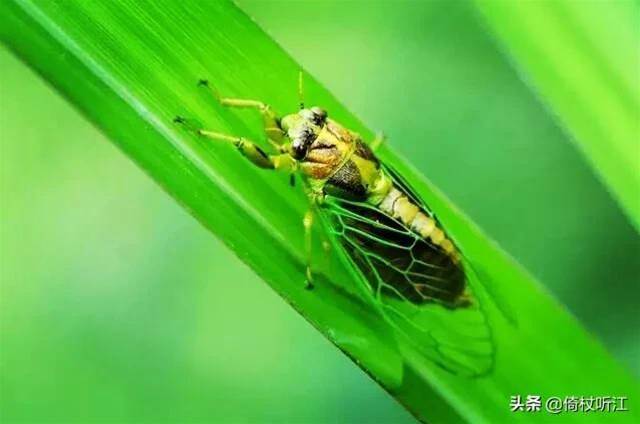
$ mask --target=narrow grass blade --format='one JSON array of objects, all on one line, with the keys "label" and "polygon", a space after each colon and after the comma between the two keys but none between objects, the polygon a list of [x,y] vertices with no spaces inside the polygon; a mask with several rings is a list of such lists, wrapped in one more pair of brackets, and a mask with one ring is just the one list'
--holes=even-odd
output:
[{"label": "narrow grass blade", "polygon": [[[495,368],[486,376],[468,379],[446,372],[398,340],[375,308],[354,296],[352,273],[332,254],[315,264],[318,274],[315,291],[305,291],[301,218],[307,206],[304,194],[289,187],[288,178],[252,168],[230,146],[207,143],[172,124],[175,114],[185,115],[215,130],[260,139],[259,119],[253,113],[224,110],[195,85],[201,77],[214,81],[219,91],[235,96],[263,99],[282,112],[297,109],[296,79],[299,66],[233,4],[225,2],[186,2],[166,0],[146,3],[131,0],[116,2],[40,2],[28,0],[6,0],[0,6],[2,41],[60,90],[170,194],[262,276],[269,285],[421,420],[432,422],[504,422],[513,418],[508,403],[511,395],[572,396],[627,396],[629,412],[609,415],[613,421],[630,422],[638,421],[638,386],[584,330],[528,274],[473,225],[440,192],[388,148],[381,156],[404,175],[427,201],[486,283],[487,310],[496,347]],[[369,138],[373,135],[315,80],[307,78],[306,99],[327,108],[333,117]],[[518,413],[521,421],[538,421],[543,413]],[[585,414],[567,414],[564,421],[584,422]],[[315,234],[316,249],[320,250],[321,234]],[[212,276],[212,284],[223,284]]]}]

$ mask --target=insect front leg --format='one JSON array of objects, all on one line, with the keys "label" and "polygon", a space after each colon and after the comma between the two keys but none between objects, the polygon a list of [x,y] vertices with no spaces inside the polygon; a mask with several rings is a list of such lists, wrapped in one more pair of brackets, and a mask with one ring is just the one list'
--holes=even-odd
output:
[{"label": "insect front leg", "polygon": [[261,115],[263,119],[263,125],[265,133],[270,144],[276,149],[284,154],[282,143],[285,135],[279,124],[279,118],[270,106],[258,100],[246,99],[228,98],[220,96],[217,90],[212,87],[207,80],[200,80],[199,85],[208,89],[219,103],[224,106],[230,107],[256,109]]},{"label": "insect front leg", "polygon": [[188,129],[203,137],[213,140],[227,142],[232,144],[238,148],[242,155],[255,165],[261,168],[279,170],[293,172],[295,169],[295,162],[290,155],[285,153],[274,155],[269,155],[262,150],[258,145],[251,141],[242,137],[233,136],[217,132],[201,129],[191,127],[183,117],[176,117],[173,122],[183,125]]}]

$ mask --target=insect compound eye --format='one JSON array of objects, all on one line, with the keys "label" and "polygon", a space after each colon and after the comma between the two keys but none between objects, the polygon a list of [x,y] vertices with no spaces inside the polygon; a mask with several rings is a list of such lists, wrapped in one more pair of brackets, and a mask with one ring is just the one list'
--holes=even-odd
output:
[{"label": "insect compound eye", "polygon": [[312,122],[314,119],[314,115],[311,109],[304,109],[300,110],[299,114],[305,121]]},{"label": "insect compound eye", "polygon": [[306,155],[306,146],[299,140],[295,140],[292,144],[292,155],[294,159],[299,160],[303,159]]},{"label": "insect compound eye", "polygon": [[300,116],[309,122],[316,126],[322,126],[326,120],[327,114],[325,110],[321,108],[317,107],[313,107],[310,109],[304,109],[299,112]]},{"label": "insect compound eye", "polygon": [[313,136],[314,134],[312,130],[308,128],[303,128],[294,138],[292,144],[292,153],[293,157],[297,160],[303,159],[306,155],[308,148],[313,141]]},{"label": "insect compound eye", "polygon": [[327,114],[326,110],[323,109],[319,107],[312,107],[311,110],[313,116],[312,121],[317,125],[322,125],[325,121],[328,115]]}]

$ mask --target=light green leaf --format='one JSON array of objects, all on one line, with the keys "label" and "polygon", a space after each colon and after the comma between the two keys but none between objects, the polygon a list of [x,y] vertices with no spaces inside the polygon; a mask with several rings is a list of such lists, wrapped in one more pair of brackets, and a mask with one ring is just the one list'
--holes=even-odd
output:
[{"label": "light green leaf", "polygon": [[545,2],[511,2],[478,0],[477,5],[490,26],[512,55],[522,72],[523,78],[528,79],[553,111],[600,177],[604,181],[636,227],[640,230],[640,51],[639,3],[633,0],[608,2],[579,2],[562,0]]}]

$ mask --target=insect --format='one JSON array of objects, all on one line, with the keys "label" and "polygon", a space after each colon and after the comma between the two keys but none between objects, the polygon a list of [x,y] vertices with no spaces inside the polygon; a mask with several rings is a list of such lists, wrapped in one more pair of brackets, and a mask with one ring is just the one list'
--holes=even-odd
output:
[{"label": "insect", "polygon": [[330,118],[326,110],[317,106],[306,108],[303,103],[302,74],[299,76],[300,110],[284,116],[277,115],[269,105],[257,100],[221,97],[205,79],[198,84],[209,89],[221,105],[233,108],[247,108],[257,110],[263,118],[265,136],[275,152],[270,154],[248,139],[190,126],[184,118],[176,116],[175,121],[205,138],[234,145],[247,160],[261,168],[301,175],[311,205],[303,220],[307,261],[306,272],[306,288],[312,288],[314,283],[311,268],[311,229],[317,214],[334,243],[355,269],[365,290],[404,342],[446,370],[456,374],[475,376],[488,372],[493,365],[494,351],[489,324],[479,302],[472,294],[469,286],[474,274],[453,241],[430,209],[398,173],[376,156],[376,151],[385,139],[380,135],[367,144],[361,136]]}]

